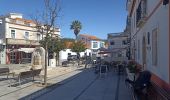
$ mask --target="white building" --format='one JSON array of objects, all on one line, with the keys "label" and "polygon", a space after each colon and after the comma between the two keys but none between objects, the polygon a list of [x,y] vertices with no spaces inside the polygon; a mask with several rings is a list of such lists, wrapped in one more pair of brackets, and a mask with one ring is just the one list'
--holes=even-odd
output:
[{"label": "white building", "polygon": [[[72,52],[71,49],[67,49],[60,51],[59,56],[59,60],[61,64],[63,61],[67,61],[68,56],[71,55],[77,55],[76,52]],[[86,52],[87,57],[88,56],[90,56],[91,52],[91,50],[90,49],[86,49],[85,52],[84,52],[80,52],[80,57],[84,57],[85,55]]]},{"label": "white building", "polygon": [[77,36],[79,37],[77,39],[83,42],[85,42],[83,43],[87,46],[85,47],[89,49],[93,51],[92,52],[91,56],[99,56],[98,53],[98,49],[104,47],[105,49],[106,45],[105,47],[105,42],[97,37],[92,35],[85,34],[81,34]]},{"label": "white building", "polygon": [[127,42],[128,36],[123,32],[119,32],[121,33],[109,33],[108,36],[108,49],[110,52],[111,59],[115,61],[116,60],[122,61],[123,60],[127,60],[126,51],[127,53],[128,40]]},{"label": "white building", "polygon": [[[39,33],[35,27],[36,26],[34,22],[32,20],[28,20],[23,18],[22,14],[15,13],[11,13],[9,14],[4,16],[0,16],[0,39],[2,40],[1,45],[1,51],[0,58],[1,64],[17,64],[31,61],[31,54],[36,46],[39,46],[39,40],[43,39],[42,38],[42,34]],[[59,35],[60,35],[60,29],[58,29],[53,33]]]},{"label": "white building", "polygon": [[127,4],[128,16],[130,17],[131,25],[131,53],[132,59],[133,59],[138,63],[143,66],[144,71],[145,70],[149,70],[152,74],[152,82],[156,84],[161,88],[165,90],[170,91],[170,7],[169,0],[127,0]]}]

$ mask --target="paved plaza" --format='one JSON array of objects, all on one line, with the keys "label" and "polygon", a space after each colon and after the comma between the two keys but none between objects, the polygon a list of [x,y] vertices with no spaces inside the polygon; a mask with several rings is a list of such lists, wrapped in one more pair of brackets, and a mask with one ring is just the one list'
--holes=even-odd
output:
[{"label": "paved plaza", "polygon": [[116,71],[115,73],[113,70],[109,71],[106,75],[99,76],[99,74],[95,74],[94,72],[94,68],[90,68],[84,69],[84,67],[79,68],[71,67],[56,67],[58,68],[53,68],[48,70],[48,80],[49,86],[47,87],[42,86],[39,82],[41,80],[33,82],[29,82],[20,86],[12,87],[8,87],[9,85],[9,81],[8,80],[4,80],[0,81],[0,100],[132,100],[131,92],[130,92],[129,88],[125,85],[124,81],[126,77],[125,74],[118,75]]}]

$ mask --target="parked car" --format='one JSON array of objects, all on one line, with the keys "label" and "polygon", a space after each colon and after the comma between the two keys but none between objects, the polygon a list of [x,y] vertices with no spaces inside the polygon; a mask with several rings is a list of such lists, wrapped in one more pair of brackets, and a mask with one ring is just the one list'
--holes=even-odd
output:
[{"label": "parked car", "polygon": [[68,61],[75,60],[77,59],[77,55],[69,55],[67,58]]}]

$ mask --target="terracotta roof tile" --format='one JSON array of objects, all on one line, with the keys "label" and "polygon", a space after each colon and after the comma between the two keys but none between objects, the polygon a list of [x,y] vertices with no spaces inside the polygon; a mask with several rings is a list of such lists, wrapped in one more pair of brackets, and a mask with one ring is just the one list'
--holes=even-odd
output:
[{"label": "terracotta roof tile", "polygon": [[101,40],[97,37],[92,35],[84,34],[80,34],[80,36],[86,37],[92,40]]},{"label": "terracotta roof tile", "polygon": [[15,18],[15,20],[24,21],[22,22],[30,23],[34,23],[34,21],[25,19],[19,18]]}]

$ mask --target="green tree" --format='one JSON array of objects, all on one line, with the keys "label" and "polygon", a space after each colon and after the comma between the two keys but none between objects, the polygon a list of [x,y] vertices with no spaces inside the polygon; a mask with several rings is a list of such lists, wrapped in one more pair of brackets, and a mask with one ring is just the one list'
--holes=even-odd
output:
[{"label": "green tree", "polygon": [[82,30],[82,25],[80,21],[76,20],[74,21],[73,21],[70,27],[71,30],[74,30],[74,33],[76,37],[76,41],[77,39],[77,37],[80,32],[81,28]]},{"label": "green tree", "polygon": [[80,52],[84,52],[86,50],[85,45],[83,42],[79,41],[77,42],[73,42],[72,47],[71,45],[71,50],[72,52],[76,52],[77,53],[77,57],[78,59],[77,60],[79,65]]},{"label": "green tree", "polygon": [[59,64],[59,52],[62,50],[66,49],[66,42],[65,41],[61,39],[55,38],[56,39],[52,39],[51,43],[52,41],[51,45],[52,44],[51,48],[52,46],[52,52],[55,52],[56,54],[56,59],[58,62],[58,66]]}]

